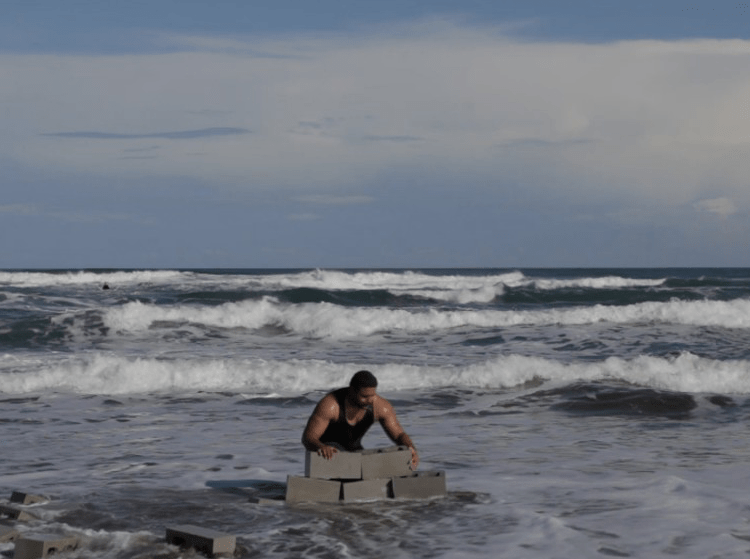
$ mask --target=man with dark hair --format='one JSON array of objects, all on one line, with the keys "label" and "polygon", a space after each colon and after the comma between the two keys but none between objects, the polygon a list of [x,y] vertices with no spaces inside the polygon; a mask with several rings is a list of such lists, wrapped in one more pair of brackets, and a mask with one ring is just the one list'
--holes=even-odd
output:
[{"label": "man with dark hair", "polygon": [[358,371],[352,378],[349,387],[340,388],[326,395],[317,405],[308,421],[302,437],[302,443],[307,450],[315,451],[326,459],[331,459],[337,450],[354,451],[362,449],[361,440],[374,421],[379,422],[390,439],[397,444],[406,446],[412,451],[412,469],[417,469],[419,457],[412,441],[401,426],[390,403],[376,393],[377,379],[370,371]]}]

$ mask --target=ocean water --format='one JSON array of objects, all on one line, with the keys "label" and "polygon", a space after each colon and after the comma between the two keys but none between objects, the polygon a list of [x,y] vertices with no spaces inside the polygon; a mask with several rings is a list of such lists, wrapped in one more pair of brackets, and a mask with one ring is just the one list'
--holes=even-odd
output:
[{"label": "ocean water", "polygon": [[[239,557],[551,557],[747,557],[750,550],[750,269],[560,269],[542,270],[456,269],[452,270],[192,270],[0,271],[0,505],[17,489],[51,496],[51,503],[25,507],[40,519],[21,526],[24,531],[78,535],[83,545],[68,557],[145,558],[199,557],[164,543],[165,526],[194,524],[237,535]],[[445,470],[449,493],[446,499],[333,505],[259,505],[249,500],[260,491],[282,490],[287,475],[301,475],[305,466],[300,434],[317,400],[362,368],[371,369],[420,452],[422,470]],[[366,448],[391,444],[376,424],[364,440]],[[0,554],[10,556],[13,545],[0,543]]]}]

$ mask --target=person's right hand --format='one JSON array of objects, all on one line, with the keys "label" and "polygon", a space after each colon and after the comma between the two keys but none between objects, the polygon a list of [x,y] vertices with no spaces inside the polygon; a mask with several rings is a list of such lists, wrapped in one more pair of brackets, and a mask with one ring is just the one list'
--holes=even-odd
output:
[{"label": "person's right hand", "polygon": [[333,458],[334,453],[339,451],[333,446],[326,445],[321,447],[317,450],[317,454],[323,457],[328,460]]}]

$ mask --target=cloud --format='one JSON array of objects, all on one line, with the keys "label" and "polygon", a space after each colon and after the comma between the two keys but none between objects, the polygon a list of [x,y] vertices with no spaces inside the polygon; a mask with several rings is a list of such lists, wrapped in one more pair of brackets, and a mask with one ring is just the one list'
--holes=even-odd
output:
[{"label": "cloud", "polygon": [[39,214],[39,210],[35,205],[31,204],[9,204],[7,205],[0,205],[0,213],[23,216],[33,216]]},{"label": "cloud", "polygon": [[316,121],[300,121],[288,132],[292,134],[309,138],[326,139],[335,139],[350,143],[369,142],[417,142],[424,141],[425,137],[404,134],[400,135],[389,135],[367,134],[360,132],[368,127],[368,117],[350,118],[337,118],[327,117]]},{"label": "cloud", "polygon": [[522,138],[508,141],[499,144],[498,147],[517,148],[550,148],[593,143],[595,140],[584,138],[577,138],[565,140],[548,140],[536,138]]},{"label": "cloud", "polygon": [[293,41],[288,44],[278,41],[266,41],[259,44],[245,40],[240,36],[234,38],[230,37],[192,36],[171,33],[153,36],[154,45],[158,47],[183,51],[205,52],[245,56],[253,58],[278,59],[305,59],[306,55],[303,49],[299,49],[299,41]]},{"label": "cloud", "polygon": [[112,140],[155,139],[162,139],[177,140],[203,138],[215,136],[226,136],[247,134],[251,131],[243,128],[223,127],[216,127],[194,130],[132,134],[89,131],[62,132],[52,133],[42,133],[43,136],[70,138]]},{"label": "cloud", "polygon": [[395,142],[399,143],[404,142],[417,142],[422,141],[426,138],[417,136],[405,135],[366,135],[361,138],[365,141],[380,142]]},{"label": "cloud", "polygon": [[370,196],[360,195],[307,195],[294,198],[294,200],[299,202],[320,205],[341,206],[367,204],[373,202],[374,198]]},{"label": "cloud", "polygon": [[313,221],[318,220],[322,218],[320,215],[312,213],[301,213],[299,214],[289,214],[286,218],[292,221]]},{"label": "cloud", "polygon": [[60,220],[75,223],[105,223],[116,220],[132,220],[133,216],[126,214],[119,213],[84,210],[79,211],[65,210],[52,210],[33,204],[11,204],[9,205],[0,205],[0,214],[5,214],[28,217],[41,217]]},{"label": "cloud", "polygon": [[[500,30],[454,23],[428,21],[402,25],[397,32],[377,30],[356,34],[221,39],[172,35],[164,39],[185,49],[180,52],[111,56],[5,54],[0,57],[0,74],[14,77],[0,82],[0,101],[14,108],[0,116],[0,156],[49,173],[75,173],[101,177],[188,177],[221,187],[347,194],[354,196],[386,180],[416,189],[449,184],[470,196],[482,196],[481,189],[521,188],[532,199],[594,200],[618,204],[689,205],[695,200],[717,200],[714,184],[731,194],[736,211],[750,206],[746,177],[750,175],[750,119],[746,118],[750,86],[750,40],[624,41],[602,45],[518,40]],[[132,157],[156,155],[123,150],[147,149],[155,139],[166,140],[156,156],[133,165]],[[50,138],[74,140],[52,144]]]},{"label": "cloud", "polygon": [[734,202],[730,199],[723,197],[718,198],[708,199],[699,201],[694,204],[695,208],[700,211],[716,214],[725,218],[736,213],[737,213],[737,208]]},{"label": "cloud", "polygon": [[149,146],[142,147],[136,148],[129,148],[123,149],[123,152],[129,153],[148,152],[154,151],[159,149],[159,145],[151,145]]}]

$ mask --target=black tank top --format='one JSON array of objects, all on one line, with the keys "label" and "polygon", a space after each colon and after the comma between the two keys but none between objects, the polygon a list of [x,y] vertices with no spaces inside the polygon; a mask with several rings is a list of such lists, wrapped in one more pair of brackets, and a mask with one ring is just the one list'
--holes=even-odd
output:
[{"label": "black tank top", "polygon": [[348,388],[342,388],[332,392],[339,405],[340,410],[338,419],[329,423],[328,427],[319,440],[324,443],[336,443],[342,446],[343,450],[350,451],[362,450],[361,439],[374,422],[374,413],[372,408],[368,408],[363,418],[359,422],[354,425],[350,425],[346,419],[346,407],[345,402]]}]

